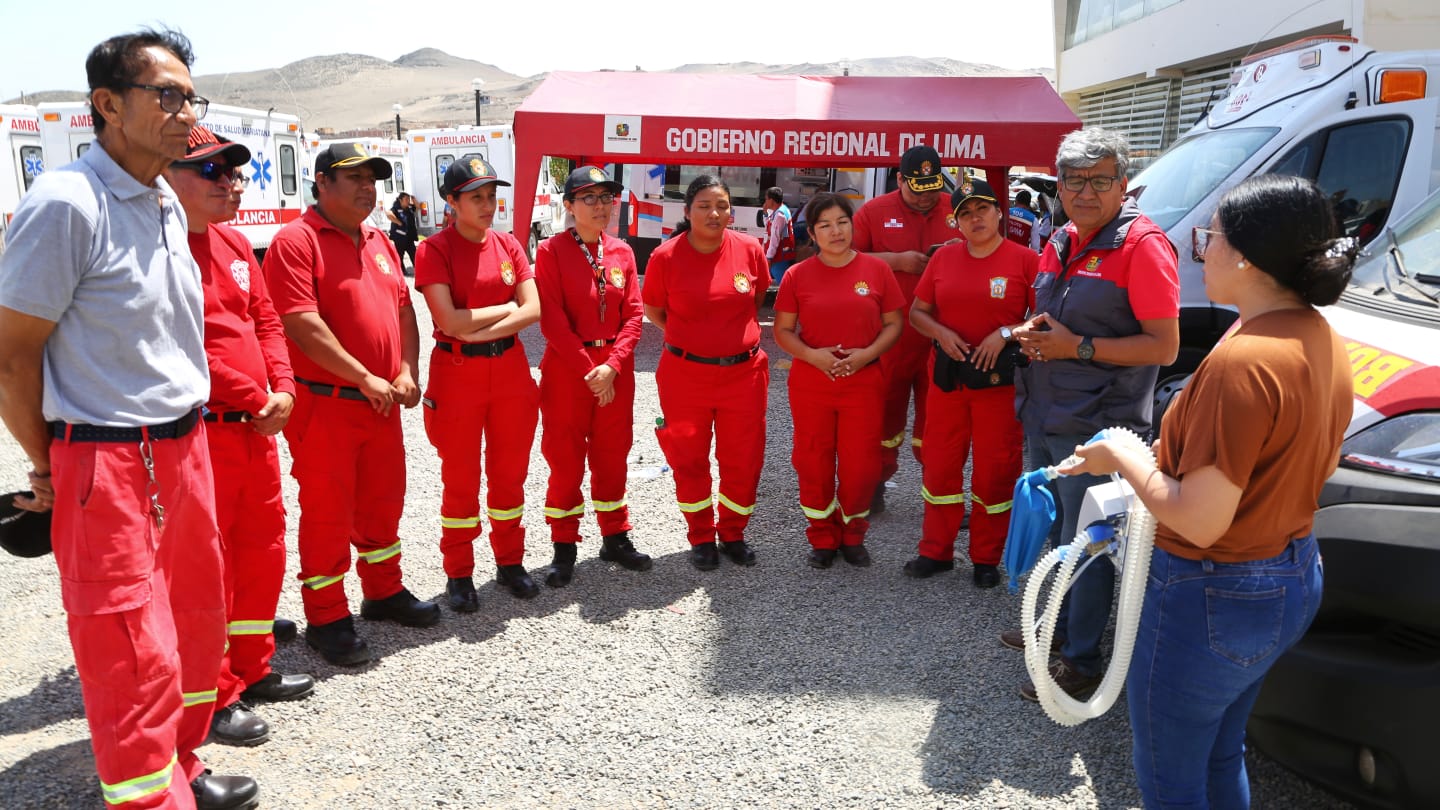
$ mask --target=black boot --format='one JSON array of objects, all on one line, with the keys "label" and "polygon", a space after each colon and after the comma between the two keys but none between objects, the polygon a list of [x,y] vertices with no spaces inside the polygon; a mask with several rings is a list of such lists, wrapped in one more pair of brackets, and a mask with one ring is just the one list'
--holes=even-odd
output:
[{"label": "black boot", "polygon": [[511,592],[516,598],[529,599],[538,595],[540,589],[521,564],[499,566],[497,572],[497,582]]},{"label": "black boot", "polygon": [[609,562],[615,562],[627,570],[638,571],[651,570],[653,562],[650,556],[637,551],[628,537],[628,532],[622,532],[604,536],[602,549],[599,554],[600,559]]},{"label": "black boot", "polygon": [[871,515],[878,515],[884,513],[886,510],[885,489],[886,491],[885,483],[882,481],[877,484],[872,496],[872,501],[870,511]]},{"label": "black boot", "polygon": [[259,795],[257,782],[249,777],[232,775],[215,775],[207,768],[201,776],[196,777],[190,784],[198,810],[247,810],[257,806]]},{"label": "black boot", "polygon": [[548,587],[557,588],[567,585],[572,581],[577,552],[576,543],[555,542],[554,547],[554,552],[552,560],[545,572],[544,582]]}]

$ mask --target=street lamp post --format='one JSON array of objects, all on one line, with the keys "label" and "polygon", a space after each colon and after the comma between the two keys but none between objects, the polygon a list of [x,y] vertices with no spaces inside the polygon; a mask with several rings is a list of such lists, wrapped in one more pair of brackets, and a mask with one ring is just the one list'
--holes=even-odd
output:
[{"label": "street lamp post", "polygon": [[477,127],[481,125],[482,90],[485,83],[483,79],[475,77],[472,81],[472,87],[474,91],[475,101],[475,124]]},{"label": "street lamp post", "polygon": [[401,104],[397,103],[392,106],[392,109],[395,114],[395,140],[402,140],[401,123],[401,113],[403,108]]}]

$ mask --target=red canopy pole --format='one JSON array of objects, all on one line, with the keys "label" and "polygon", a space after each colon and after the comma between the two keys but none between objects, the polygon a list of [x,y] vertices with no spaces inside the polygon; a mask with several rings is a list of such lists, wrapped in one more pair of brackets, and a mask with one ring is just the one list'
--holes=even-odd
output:
[{"label": "red canopy pole", "polygon": [[979,167],[984,172],[986,180],[996,194],[1002,215],[1007,216],[1010,207],[1008,193],[1009,184],[1008,177],[1008,167],[990,166]]},{"label": "red canopy pole", "polygon": [[523,136],[530,129],[528,117],[517,113],[514,126],[515,140],[515,168],[512,221],[513,225],[512,235],[524,245],[528,243],[530,225],[540,173],[542,155],[538,152],[538,148],[529,146],[533,141]]}]

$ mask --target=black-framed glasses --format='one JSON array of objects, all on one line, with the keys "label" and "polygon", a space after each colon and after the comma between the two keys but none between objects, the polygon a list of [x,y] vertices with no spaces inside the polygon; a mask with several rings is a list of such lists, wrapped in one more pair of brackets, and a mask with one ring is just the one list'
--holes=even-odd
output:
[{"label": "black-framed glasses", "polygon": [[1061,178],[1061,185],[1068,191],[1075,193],[1082,192],[1087,184],[1097,193],[1104,193],[1110,191],[1113,187],[1115,182],[1122,178],[1118,176],[1107,176],[1103,175],[1093,176],[1074,176],[1068,175]]},{"label": "black-framed glasses", "polygon": [[1223,235],[1221,231],[1214,230],[1196,225],[1192,230],[1192,257],[1196,262],[1203,262],[1205,254],[1212,236]]},{"label": "black-framed glasses", "polygon": [[615,195],[611,193],[604,193],[600,194],[588,194],[576,197],[575,200],[587,206],[595,206],[596,204],[607,205],[612,205],[615,199]]},{"label": "black-framed glasses", "polygon": [[224,180],[231,184],[242,188],[248,185],[249,179],[239,170],[227,163],[207,161],[198,163],[179,163],[175,164],[177,168],[187,169],[195,172],[207,181],[214,182]]},{"label": "black-framed glasses", "polygon": [[166,87],[132,82],[122,85],[125,87],[150,91],[158,93],[161,109],[167,113],[174,114],[180,113],[186,103],[189,103],[196,120],[203,119],[208,111],[209,99],[196,95],[187,95],[175,87]]}]

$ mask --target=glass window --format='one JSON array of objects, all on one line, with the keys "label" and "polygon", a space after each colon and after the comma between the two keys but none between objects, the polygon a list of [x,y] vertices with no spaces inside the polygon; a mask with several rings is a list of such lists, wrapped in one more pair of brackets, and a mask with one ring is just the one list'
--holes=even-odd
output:
[{"label": "glass window", "polygon": [[402,161],[393,161],[393,176],[397,190],[403,192],[406,190],[404,176],[404,167]]},{"label": "glass window", "polygon": [[1364,122],[1335,128],[1328,133],[1324,150],[1314,180],[1335,203],[1337,216],[1346,235],[1359,237],[1365,243],[1382,231],[1390,213],[1409,142],[1410,119],[1389,119]]},{"label": "glass window", "polygon": [[1169,230],[1232,175],[1238,167],[1249,159],[1279,131],[1275,128],[1255,128],[1212,132],[1180,141],[1132,180],[1129,189],[1142,211],[1163,229]]},{"label": "glass window", "polygon": [[89,142],[79,144],[76,148],[76,158],[83,156],[90,147],[91,143]]},{"label": "glass window", "polygon": [[279,146],[281,191],[283,195],[293,195],[297,193],[298,183],[297,174],[296,151],[294,146],[283,144]]},{"label": "glass window", "polygon": [[666,166],[664,195],[666,199],[683,201],[689,184],[700,175],[717,175],[729,186],[732,206],[758,206],[762,205],[761,168],[755,167],[685,165],[687,166]]},{"label": "glass window", "polygon": [[24,190],[28,190],[36,179],[44,170],[42,147],[37,146],[21,146],[19,153],[21,158]]},{"label": "glass window", "polygon": [[395,188],[393,172],[391,176],[387,178],[383,181],[384,185],[384,191],[387,195],[393,193]]},{"label": "glass window", "polygon": [[436,155],[435,162],[435,180],[436,190],[440,193],[442,200],[444,196],[443,187],[445,174],[454,159],[453,155],[445,154]]}]

